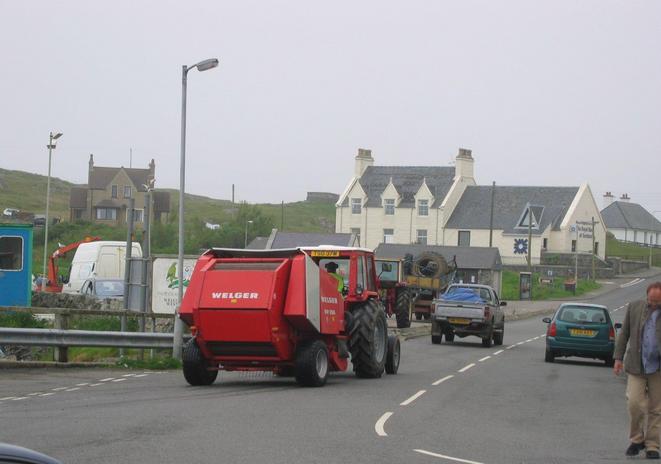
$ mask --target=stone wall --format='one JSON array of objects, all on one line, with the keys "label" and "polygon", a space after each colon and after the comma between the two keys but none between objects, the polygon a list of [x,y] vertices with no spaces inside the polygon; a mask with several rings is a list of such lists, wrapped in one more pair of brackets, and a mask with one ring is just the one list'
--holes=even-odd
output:
[{"label": "stone wall", "polygon": [[615,270],[617,274],[628,274],[637,272],[643,270],[649,269],[649,261],[639,261],[627,260],[616,257],[609,257],[607,260],[609,263]]},{"label": "stone wall", "polygon": [[74,294],[39,292],[32,292],[32,307],[53,308],[82,309],[99,310],[123,310],[123,300],[118,300],[108,299],[100,300],[84,295]]}]

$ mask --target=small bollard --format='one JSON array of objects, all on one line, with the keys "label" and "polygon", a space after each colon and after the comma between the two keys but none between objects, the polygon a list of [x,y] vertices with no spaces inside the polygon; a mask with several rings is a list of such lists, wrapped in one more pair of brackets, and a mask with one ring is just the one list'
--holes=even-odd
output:
[{"label": "small bollard", "polygon": [[[69,314],[66,312],[62,312],[55,314],[55,329],[67,330],[69,325]],[[54,361],[57,362],[68,363],[68,347],[54,347]]]},{"label": "small bollard", "polygon": [[[120,331],[122,332],[126,332],[127,330],[127,318],[125,314],[120,315]],[[124,348],[120,348],[119,353],[120,357],[124,357],[125,355],[125,350]]]}]

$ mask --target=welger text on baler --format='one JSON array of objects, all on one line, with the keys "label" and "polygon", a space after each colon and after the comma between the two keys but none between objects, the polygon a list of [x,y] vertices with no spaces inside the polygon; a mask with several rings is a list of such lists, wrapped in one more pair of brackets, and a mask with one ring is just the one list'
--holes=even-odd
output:
[{"label": "welger text on baler", "polygon": [[260,294],[252,292],[212,292],[211,295],[213,299],[258,299]]}]

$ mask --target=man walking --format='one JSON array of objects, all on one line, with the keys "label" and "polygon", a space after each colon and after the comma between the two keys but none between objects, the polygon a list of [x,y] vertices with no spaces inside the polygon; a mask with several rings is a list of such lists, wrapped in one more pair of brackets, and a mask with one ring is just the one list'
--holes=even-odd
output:
[{"label": "man walking", "polygon": [[647,287],[647,299],[629,303],[621,331],[617,339],[614,356],[615,361],[614,368],[615,375],[619,375],[624,370],[628,374],[626,394],[630,419],[630,444],[626,451],[626,456],[636,456],[645,448],[647,459],[659,459],[659,454],[661,427],[661,355],[659,350],[661,346],[661,282],[656,282]]}]

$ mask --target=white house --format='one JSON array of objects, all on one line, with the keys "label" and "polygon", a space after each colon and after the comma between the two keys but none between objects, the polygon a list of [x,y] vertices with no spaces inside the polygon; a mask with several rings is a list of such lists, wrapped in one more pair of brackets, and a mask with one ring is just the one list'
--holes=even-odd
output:
[{"label": "white house", "polygon": [[622,195],[619,201],[613,201],[615,197],[608,191],[604,197],[607,206],[601,211],[608,231],[614,235],[616,239],[623,241],[658,246],[661,242],[661,222],[653,215],[640,205],[635,203],[631,203],[627,194]]},{"label": "white house", "polygon": [[[606,231],[597,205],[588,184],[577,187],[559,187],[477,186],[474,177],[474,160],[470,150],[460,149],[454,167],[422,166],[375,166],[370,150],[360,149],[355,159],[354,175],[336,205],[336,232],[354,232],[360,239],[360,245],[375,249],[380,243],[421,244],[451,246],[490,247],[490,234],[492,246],[499,248],[503,264],[526,264],[529,231],[532,235],[531,254],[533,263],[539,263],[542,250],[550,252],[592,252],[594,223],[594,250],[599,257],[604,258]],[[528,226],[529,210],[532,217],[530,232]],[[490,212],[493,197],[493,220]]]}]

